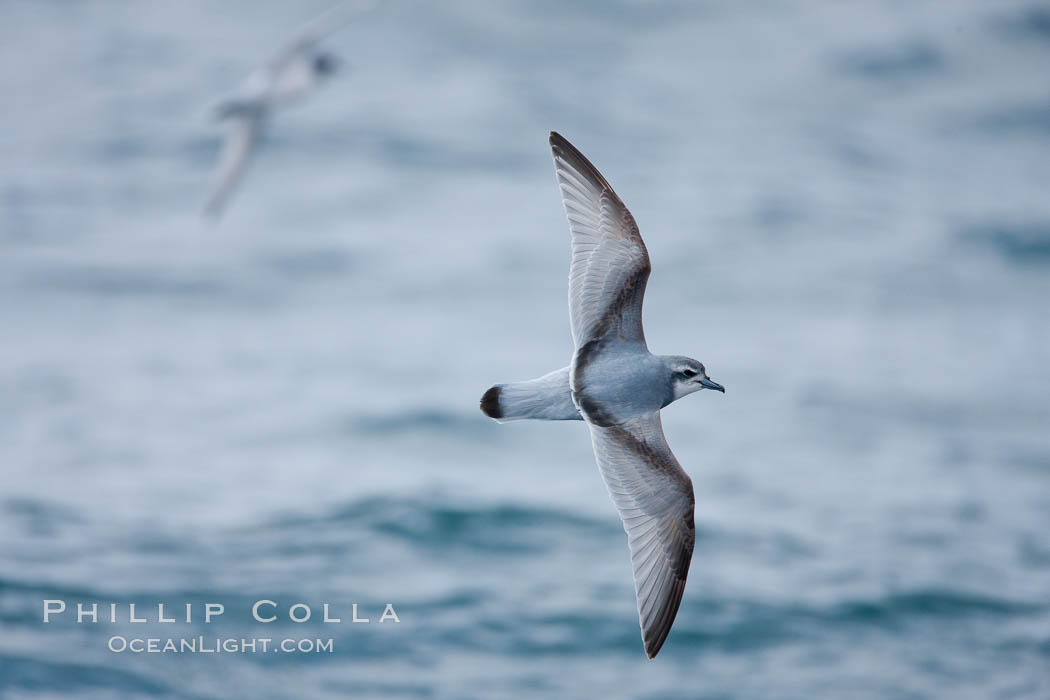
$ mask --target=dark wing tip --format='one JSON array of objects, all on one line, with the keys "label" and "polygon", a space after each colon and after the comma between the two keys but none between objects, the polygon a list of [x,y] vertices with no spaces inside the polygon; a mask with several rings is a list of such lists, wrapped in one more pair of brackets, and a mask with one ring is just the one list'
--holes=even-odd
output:
[{"label": "dark wing tip", "polygon": [[483,395],[480,402],[481,411],[487,416],[494,419],[499,419],[503,417],[503,413],[499,399],[501,391],[499,385],[495,385],[488,389]]},{"label": "dark wing tip", "polygon": [[598,188],[606,190],[618,199],[612,187],[595,166],[572,144],[557,132],[551,131],[549,141],[554,157],[564,159],[573,169],[590,178],[597,184]]},{"label": "dark wing tip", "polygon": [[650,660],[655,658],[666,640],[677,614],[683,595],[685,584],[685,579],[681,578],[674,583],[655,624],[648,630],[643,630],[643,642],[647,656]]}]

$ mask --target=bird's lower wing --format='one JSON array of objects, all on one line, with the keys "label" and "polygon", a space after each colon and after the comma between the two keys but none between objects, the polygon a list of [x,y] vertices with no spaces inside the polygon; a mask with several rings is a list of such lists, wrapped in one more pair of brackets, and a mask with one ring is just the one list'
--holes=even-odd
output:
[{"label": "bird's lower wing", "polygon": [[655,657],[665,640],[677,613],[684,589],[695,540],[694,498],[691,480],[678,463],[665,440],[658,411],[606,428],[589,423],[593,447],[601,475],[622,519],[628,537],[632,561],[640,626],[645,650],[649,658]]},{"label": "bird's lower wing", "polygon": [[213,217],[220,216],[230,196],[238,184],[261,131],[263,118],[262,114],[255,113],[238,116],[230,120],[230,130],[225,140],[216,171],[216,182],[204,208],[204,214]]}]

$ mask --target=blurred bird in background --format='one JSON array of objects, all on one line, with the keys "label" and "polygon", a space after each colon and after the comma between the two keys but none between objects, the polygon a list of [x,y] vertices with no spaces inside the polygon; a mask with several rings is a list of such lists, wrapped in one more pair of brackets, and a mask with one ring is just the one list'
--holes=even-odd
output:
[{"label": "blurred bird in background", "polygon": [[370,7],[370,3],[346,3],[331,8],[307,24],[273,57],[249,76],[236,91],[216,105],[213,112],[215,118],[227,123],[228,132],[218,162],[211,192],[204,207],[204,215],[213,219],[219,218],[240,181],[250,156],[272,111],[300,101],[315,91],[318,86],[334,74],[340,62],[335,55],[318,47],[319,42],[328,35],[342,27],[353,17]]}]

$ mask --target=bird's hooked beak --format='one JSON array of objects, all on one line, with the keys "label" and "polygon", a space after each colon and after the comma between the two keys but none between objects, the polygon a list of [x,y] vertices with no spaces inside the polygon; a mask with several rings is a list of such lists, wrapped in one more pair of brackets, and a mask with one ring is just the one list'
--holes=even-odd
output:
[{"label": "bird's hooked beak", "polygon": [[701,378],[700,377],[699,382],[704,388],[708,389],[715,390],[725,393],[725,388],[721,385],[716,382],[705,376]]}]

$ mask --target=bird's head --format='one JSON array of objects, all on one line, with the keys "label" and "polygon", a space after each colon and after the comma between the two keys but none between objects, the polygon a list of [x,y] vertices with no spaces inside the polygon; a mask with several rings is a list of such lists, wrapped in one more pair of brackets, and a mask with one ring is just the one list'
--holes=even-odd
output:
[{"label": "bird's head", "polygon": [[322,52],[314,54],[312,65],[314,73],[319,76],[327,76],[333,74],[339,66],[339,60],[334,54]]},{"label": "bird's head", "polygon": [[717,390],[725,394],[725,388],[708,377],[704,365],[699,361],[685,357],[674,356],[670,358],[669,366],[672,372],[673,396],[674,400],[703,389]]}]

